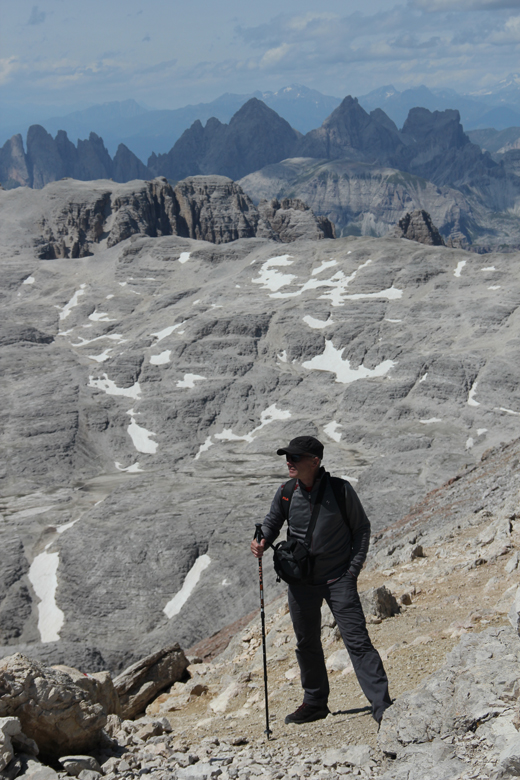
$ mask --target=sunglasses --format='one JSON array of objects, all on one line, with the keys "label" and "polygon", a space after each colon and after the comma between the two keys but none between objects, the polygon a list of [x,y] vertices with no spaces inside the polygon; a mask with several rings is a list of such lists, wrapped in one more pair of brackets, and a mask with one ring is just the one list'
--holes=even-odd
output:
[{"label": "sunglasses", "polygon": [[286,454],[286,460],[291,462],[296,463],[300,462],[302,459],[310,457],[314,457],[315,456],[303,455],[296,455]]}]

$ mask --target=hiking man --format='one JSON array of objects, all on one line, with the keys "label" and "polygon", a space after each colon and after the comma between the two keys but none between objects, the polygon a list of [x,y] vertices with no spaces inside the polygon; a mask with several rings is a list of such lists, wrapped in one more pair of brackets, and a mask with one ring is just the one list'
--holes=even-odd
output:
[{"label": "hiking man", "polygon": [[[313,562],[311,584],[289,584],[288,591],[289,608],[297,642],[296,654],[299,665],[304,697],[302,705],[286,716],[285,723],[301,724],[325,718],[330,712],[328,706],[329,685],[321,641],[321,607],[324,598],[328,603],[351,659],[358,680],[365,695],[371,704],[373,718],[380,723],[384,710],[391,705],[386,674],[380,657],[369,637],[357,589],[357,579],[369,550],[370,524],[357,495],[348,481],[331,478],[321,465],[324,446],[313,436],[300,436],[291,440],[288,446],[277,450],[277,455],[285,455],[290,478],[295,482],[291,497],[284,496],[284,485],[279,487],[262,525],[264,540],[251,542],[251,552],[258,559],[277,537],[285,520],[284,501],[290,501],[287,517],[290,537],[304,542],[313,515],[315,523],[310,544]],[[320,490],[322,494],[318,509],[312,514]],[[344,490],[344,499],[338,491]]]}]

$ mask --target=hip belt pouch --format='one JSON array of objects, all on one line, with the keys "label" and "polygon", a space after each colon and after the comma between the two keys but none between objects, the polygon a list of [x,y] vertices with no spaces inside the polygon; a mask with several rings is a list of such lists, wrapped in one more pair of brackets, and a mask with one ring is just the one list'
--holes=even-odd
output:
[{"label": "hip belt pouch", "polygon": [[273,555],[273,561],[278,580],[282,579],[289,584],[310,584],[312,580],[312,574],[314,563],[314,559],[310,551],[312,537],[325,487],[326,478],[322,477],[320,485],[306,534],[303,542],[289,536],[286,541],[279,542],[274,548]]},{"label": "hip belt pouch", "polygon": [[275,546],[273,554],[273,560],[274,566],[278,579],[281,579],[290,584],[305,584],[311,579],[313,566],[314,561],[308,549],[299,541],[293,538],[290,538],[285,541],[280,542]]}]

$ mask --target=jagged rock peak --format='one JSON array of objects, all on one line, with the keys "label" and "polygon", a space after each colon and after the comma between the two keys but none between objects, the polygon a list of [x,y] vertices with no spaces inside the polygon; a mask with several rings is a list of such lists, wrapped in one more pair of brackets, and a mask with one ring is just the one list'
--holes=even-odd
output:
[{"label": "jagged rock peak", "polygon": [[408,213],[400,219],[397,226],[391,234],[395,237],[404,238],[424,244],[438,246],[445,246],[445,242],[437,227],[433,224],[429,213],[424,210],[416,210]]},{"label": "jagged rock peak", "polygon": [[113,160],[106,148],[102,138],[92,131],[87,140],[78,140],[77,147],[69,140],[65,131],[59,130],[54,139],[41,125],[32,125],[27,132],[26,154],[24,150],[21,135],[13,136],[0,150],[0,182],[4,183],[7,189],[25,185],[39,190],[48,183],[69,177],[84,181],[111,178],[122,183],[136,178],[145,179],[150,178],[150,170],[126,147],[121,143]]},{"label": "jagged rock peak", "polygon": [[275,163],[292,155],[300,135],[283,118],[257,98],[251,98],[238,110],[227,125],[214,118],[208,120],[204,128],[198,119],[178,140],[167,154],[153,155],[148,159],[148,167],[157,175],[163,175],[172,180],[180,180],[189,176],[216,174],[238,179],[268,164]]},{"label": "jagged rock peak", "polygon": [[403,134],[409,136],[415,143],[439,146],[448,149],[461,148],[471,142],[464,132],[460,119],[460,114],[458,110],[450,109],[432,112],[425,108],[417,107],[410,110],[402,130]]},{"label": "jagged rock peak", "polygon": [[296,155],[332,159],[347,158],[360,160],[387,159],[403,144],[398,134],[387,116],[381,113],[386,118],[383,124],[379,120],[379,115],[369,115],[353,96],[347,96],[318,129],[311,131],[298,143]]}]

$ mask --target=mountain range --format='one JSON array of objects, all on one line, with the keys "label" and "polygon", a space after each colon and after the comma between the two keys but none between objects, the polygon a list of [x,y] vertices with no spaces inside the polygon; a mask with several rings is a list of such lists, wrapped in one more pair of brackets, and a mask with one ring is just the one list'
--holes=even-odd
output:
[{"label": "mountain range", "polygon": [[[274,91],[257,91],[246,94],[225,93],[211,102],[191,105],[176,109],[150,110],[131,99],[96,105],[60,115],[45,116],[39,107],[21,109],[10,105],[0,106],[4,120],[0,122],[0,145],[17,133],[25,134],[30,124],[40,124],[53,135],[64,129],[74,143],[94,132],[104,138],[108,151],[113,155],[122,142],[143,161],[153,153],[165,153],[197,118],[202,124],[214,117],[225,123],[252,97],[262,100],[302,134],[320,125],[341,102],[341,98],[327,95],[299,84],[293,84]],[[359,97],[360,104],[369,112],[376,108],[382,108],[398,126],[402,127],[410,109],[418,106],[427,108],[432,111],[459,110],[464,127],[468,130],[486,128],[505,129],[511,126],[520,126],[520,76],[511,73],[507,78],[487,89],[471,94],[460,94],[450,89],[430,89],[424,85],[399,91],[389,84]]]},{"label": "mountain range", "polygon": [[226,125],[213,116],[204,126],[197,119],[166,154],[151,155],[146,166],[122,143],[112,161],[101,139],[92,132],[88,140],[72,144],[63,130],[54,139],[40,126],[30,127],[25,154],[21,135],[13,136],[0,151],[0,180],[7,186],[26,185],[38,188],[65,176],[87,180],[108,177],[120,182],[164,176],[175,182],[194,175],[217,174],[240,180],[242,187],[257,204],[263,198],[298,198],[336,224],[337,235],[362,234],[385,235],[407,212],[419,209],[429,212],[446,241],[483,253],[497,247],[520,247],[520,231],[516,215],[520,202],[520,151],[508,135],[510,148],[500,147],[500,154],[493,157],[471,141],[465,133],[457,110],[433,111],[419,107],[411,109],[401,131],[381,107],[367,113],[358,100],[348,95],[319,127],[302,135],[263,102],[253,97],[241,107]]}]

